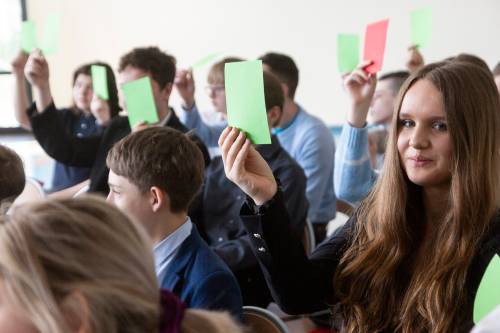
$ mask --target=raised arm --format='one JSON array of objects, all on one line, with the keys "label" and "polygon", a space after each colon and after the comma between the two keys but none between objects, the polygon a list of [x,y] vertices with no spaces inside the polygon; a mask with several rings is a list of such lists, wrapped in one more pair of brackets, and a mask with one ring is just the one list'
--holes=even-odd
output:
[{"label": "raised arm", "polygon": [[300,240],[290,227],[289,216],[284,204],[281,192],[270,168],[265,161],[253,147],[243,134],[234,129],[228,128],[222,134],[219,142],[225,169],[227,177],[242,189],[249,197],[241,212],[241,217],[250,237],[253,251],[258,259],[275,301],[288,313],[308,313],[328,308],[333,296],[332,281],[345,241],[342,233],[331,238],[320,246],[308,259]]},{"label": "raised arm", "polygon": [[376,174],[372,167],[368,147],[368,131],[366,127],[366,121],[371,101],[373,97],[376,86],[376,77],[367,73],[363,69],[370,62],[365,62],[344,78],[344,86],[350,100],[350,105],[347,115],[347,124],[344,125],[335,156],[335,162],[334,181],[336,194],[339,198],[352,204],[356,204],[363,199],[372,187],[376,178]]},{"label": "raised arm", "polygon": [[182,109],[179,114],[179,118],[186,127],[190,129],[194,129],[199,138],[210,148],[217,147],[219,137],[226,126],[210,125],[206,124],[201,117],[195,101],[195,84],[191,71],[181,70],[176,73],[175,86],[182,100]]},{"label": "raised arm", "polygon": [[30,122],[31,128],[36,139],[49,156],[62,163],[73,166],[86,167],[92,167],[101,141],[101,136],[96,136],[81,138],[72,135],[66,128],[53,102],[49,82],[49,67],[47,62],[42,53],[37,50],[32,53],[29,57],[25,67],[25,74],[32,87],[33,94],[35,102],[28,110],[26,114]]},{"label": "raised arm", "polygon": [[14,107],[15,117],[21,127],[27,130],[31,130],[31,127],[29,119],[26,113],[30,103],[28,99],[24,74],[24,69],[28,59],[28,55],[21,51],[20,51],[11,63],[14,80]]}]

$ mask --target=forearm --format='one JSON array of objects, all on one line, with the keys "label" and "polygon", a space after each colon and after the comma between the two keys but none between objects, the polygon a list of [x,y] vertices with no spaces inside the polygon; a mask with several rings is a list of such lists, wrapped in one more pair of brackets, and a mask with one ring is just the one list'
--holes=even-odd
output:
[{"label": "forearm", "polygon": [[371,165],[368,149],[368,132],[366,128],[356,129],[348,124],[344,125],[335,156],[335,164],[334,179],[335,191],[339,199],[346,201],[352,204],[356,204],[363,199],[370,191],[376,179],[376,174]]},{"label": "forearm", "polygon": [[47,82],[48,83],[42,85],[36,86],[32,86],[33,95],[37,110],[40,113],[47,109],[50,104],[51,104],[53,100],[49,83]]},{"label": "forearm", "polygon": [[21,127],[27,130],[31,130],[31,127],[28,115],[27,114],[27,110],[29,106],[29,103],[26,88],[26,83],[24,79],[24,75],[21,71],[20,73],[14,72],[14,105],[15,117]]},{"label": "forearm", "polygon": [[291,314],[308,313],[321,310],[327,308],[327,298],[333,294],[331,283],[336,266],[335,258],[324,259],[319,257],[314,263],[307,258],[301,241],[290,227],[288,214],[284,205],[281,193],[279,193],[268,203],[262,206],[257,213],[251,203],[244,204],[241,214],[252,241],[252,247],[261,267],[274,299],[284,311]]},{"label": "forearm", "polygon": [[67,188],[63,190],[51,193],[47,196],[50,198],[57,199],[64,199],[74,197],[76,193],[77,193],[84,187],[89,185],[90,181],[89,179],[88,179],[84,181],[71,187]]}]

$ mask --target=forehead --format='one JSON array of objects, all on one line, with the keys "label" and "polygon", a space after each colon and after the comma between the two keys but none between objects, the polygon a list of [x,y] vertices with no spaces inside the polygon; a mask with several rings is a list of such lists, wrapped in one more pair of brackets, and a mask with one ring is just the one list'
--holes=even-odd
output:
[{"label": "forehead", "polygon": [[149,73],[136,67],[128,66],[123,69],[123,70],[119,72],[118,77],[119,84],[122,85],[128,82],[130,82],[144,77],[149,76]]},{"label": "forehead", "polygon": [[91,81],[91,76],[86,74],[81,73],[77,75],[75,82],[82,83],[90,83]]},{"label": "forehead", "polygon": [[416,117],[446,117],[442,95],[430,81],[425,79],[421,79],[412,85],[412,86],[406,93],[403,99],[400,111],[399,113]]},{"label": "forehead", "polygon": [[128,189],[133,189],[137,187],[133,184],[126,178],[122,176],[118,175],[111,170],[109,171],[108,180],[109,184],[113,186],[117,186]]}]

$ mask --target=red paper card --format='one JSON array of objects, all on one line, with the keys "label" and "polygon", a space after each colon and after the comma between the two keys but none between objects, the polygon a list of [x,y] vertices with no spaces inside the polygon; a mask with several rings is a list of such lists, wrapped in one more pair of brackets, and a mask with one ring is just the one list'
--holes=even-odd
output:
[{"label": "red paper card", "polygon": [[381,70],[384,56],[389,19],[380,21],[367,25],[365,36],[364,55],[362,59],[374,62],[370,65],[364,69],[369,73],[374,74]]}]

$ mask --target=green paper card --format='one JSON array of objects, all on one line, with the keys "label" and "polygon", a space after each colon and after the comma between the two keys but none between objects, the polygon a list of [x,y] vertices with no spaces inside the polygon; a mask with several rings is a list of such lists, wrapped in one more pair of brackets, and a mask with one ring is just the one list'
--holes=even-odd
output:
[{"label": "green paper card", "polygon": [[104,100],[109,100],[106,67],[97,65],[92,65],[91,70],[93,90],[95,95]]},{"label": "green paper card", "polygon": [[338,68],[340,73],[346,73],[350,72],[355,69],[359,62],[360,46],[360,40],[359,35],[353,34],[339,34],[337,37],[337,52]]},{"label": "green paper card", "polygon": [[500,257],[496,254],[490,262],[484,274],[476,294],[474,305],[474,312],[473,314],[474,322],[477,323],[500,304]]},{"label": "green paper card", "polygon": [[44,24],[43,37],[41,47],[45,55],[53,54],[57,52],[60,33],[60,29],[61,15],[57,13],[53,13],[46,17]]},{"label": "green paper card", "polygon": [[35,49],[37,48],[36,28],[34,22],[29,20],[27,21],[22,22],[21,29],[21,48],[24,52],[29,53],[30,53]]},{"label": "green paper card", "polygon": [[220,54],[216,53],[212,53],[201,59],[195,62],[191,67],[192,71],[193,70],[199,69],[204,67],[215,60],[218,56]]},{"label": "green paper card", "polygon": [[125,98],[126,107],[131,128],[140,123],[145,122],[149,124],[153,124],[159,121],[151,86],[151,82],[149,77],[145,77],[140,79],[127,83],[122,86],[122,90]]},{"label": "green paper card", "polygon": [[229,63],[225,64],[225,85],[227,112],[228,122],[229,126],[235,127],[245,132],[248,138],[255,144],[270,144],[271,140],[266,111],[264,89],[262,61],[260,60]]},{"label": "green paper card", "polygon": [[411,42],[419,48],[425,47],[430,40],[432,31],[432,12],[430,8],[426,8],[418,10],[411,12]]}]

